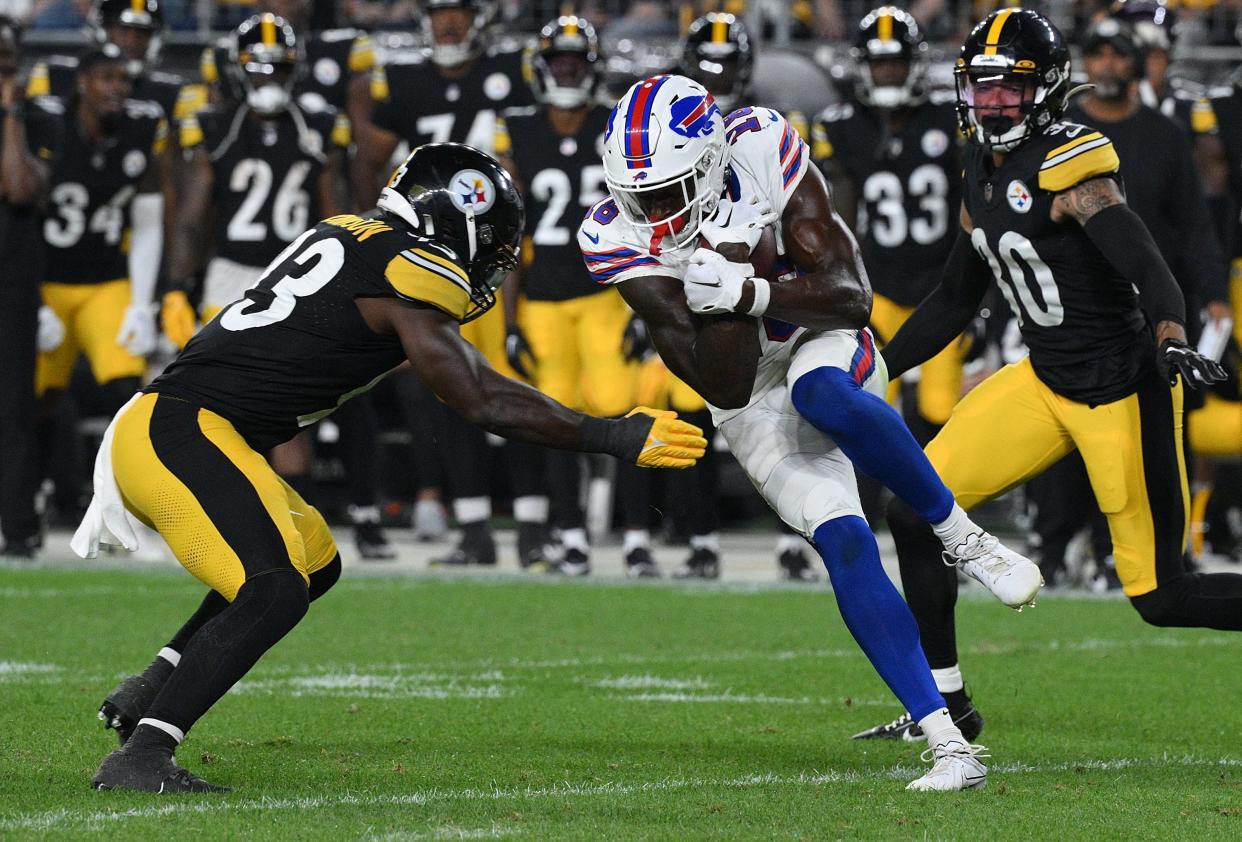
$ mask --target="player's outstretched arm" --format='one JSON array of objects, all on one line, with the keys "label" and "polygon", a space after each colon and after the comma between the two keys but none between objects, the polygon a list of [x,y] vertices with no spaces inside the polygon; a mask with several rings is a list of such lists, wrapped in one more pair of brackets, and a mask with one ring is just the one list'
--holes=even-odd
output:
[{"label": "player's outstretched arm", "polygon": [[941,281],[906,321],[882,351],[890,379],[894,380],[910,369],[922,364],[938,353],[962,333],[974,317],[987,290],[989,279],[989,268],[972,246],[970,234],[972,226],[964,207],[961,212],[961,227],[945,266]]},{"label": "player's outstretched arm", "polygon": [[1198,354],[1187,346],[1185,328],[1185,303],[1181,291],[1144,223],[1128,206],[1116,182],[1111,177],[1096,177],[1083,182],[1057,195],[1052,206],[1053,221],[1076,221],[1106,259],[1138,290],[1141,306],[1155,327],[1159,363],[1173,384],[1179,372],[1191,387],[1225,380],[1225,373],[1219,364]]},{"label": "player's outstretched arm", "polygon": [[396,333],[411,363],[428,387],[442,400],[471,423],[500,436],[560,449],[607,453],[643,467],[688,468],[705,453],[706,443],[699,428],[676,419],[673,413],[634,412],[622,419],[602,419],[572,411],[529,386],[501,375],[489,366],[481,354],[461,338],[456,320],[429,305],[384,298],[358,299],[358,307],[373,330]]}]

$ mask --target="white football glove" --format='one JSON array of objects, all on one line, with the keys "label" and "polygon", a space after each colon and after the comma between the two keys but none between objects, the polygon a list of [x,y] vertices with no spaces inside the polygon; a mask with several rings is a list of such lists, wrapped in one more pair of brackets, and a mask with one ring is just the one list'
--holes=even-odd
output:
[{"label": "white football glove", "polygon": [[699,314],[715,314],[735,312],[745,283],[753,274],[753,269],[750,265],[729,262],[720,254],[705,248],[699,248],[692,254],[683,282],[683,287],[690,310]]},{"label": "white football glove", "polygon": [[37,348],[39,352],[48,353],[56,350],[63,343],[65,336],[65,328],[62,322],[53,310],[48,305],[41,305],[38,314],[37,339]]},{"label": "white football glove", "polygon": [[132,355],[142,357],[154,352],[158,339],[158,333],[154,314],[149,306],[141,305],[132,305],[126,309],[120,330],[116,338],[117,344],[123,347]]},{"label": "white football glove", "polygon": [[754,196],[748,201],[733,203],[726,197],[721,199],[712,217],[701,226],[700,234],[715,249],[723,243],[745,243],[750,253],[755,248],[765,228],[779,221],[780,215],[772,209],[770,203],[762,197]]}]

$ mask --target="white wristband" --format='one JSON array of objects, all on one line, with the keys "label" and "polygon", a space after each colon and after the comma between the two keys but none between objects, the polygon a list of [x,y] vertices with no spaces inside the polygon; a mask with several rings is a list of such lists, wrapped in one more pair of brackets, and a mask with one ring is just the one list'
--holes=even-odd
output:
[{"label": "white wristband", "polygon": [[753,302],[748,312],[750,316],[758,317],[763,316],[768,307],[770,299],[770,284],[768,280],[760,277],[751,277],[749,279],[752,284],[753,290]]}]

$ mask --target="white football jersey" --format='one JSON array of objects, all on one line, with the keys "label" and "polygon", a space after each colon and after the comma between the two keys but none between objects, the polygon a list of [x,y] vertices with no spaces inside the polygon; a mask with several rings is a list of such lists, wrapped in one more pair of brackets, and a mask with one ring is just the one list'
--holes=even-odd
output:
[{"label": "white football jersey", "polygon": [[[724,122],[731,159],[726,184],[730,201],[746,203],[756,196],[766,200],[775,212],[783,215],[786,204],[810,166],[809,148],[785,118],[772,109],[748,106],[729,113]],[[631,278],[655,275],[682,279],[696,244],[689,244],[680,248],[663,248],[671,239],[656,243],[627,223],[610,197],[592,206],[581,224],[577,239],[589,272],[599,284],[619,284]],[[760,332],[761,355],[750,402],[778,382],[782,382],[792,347],[805,328],[764,317]],[[778,263],[788,263],[786,275],[796,272],[791,262],[784,260],[784,245],[779,226],[776,231]],[[738,412],[712,410],[719,421]]]}]

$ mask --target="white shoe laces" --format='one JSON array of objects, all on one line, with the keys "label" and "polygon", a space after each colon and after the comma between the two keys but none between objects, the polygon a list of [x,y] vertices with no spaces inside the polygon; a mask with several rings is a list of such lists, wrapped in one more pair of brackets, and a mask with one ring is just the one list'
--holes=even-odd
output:
[{"label": "white shoe laces", "polygon": [[942,551],[942,560],[946,566],[955,567],[964,562],[975,561],[990,573],[1001,573],[1013,566],[996,552],[999,545],[999,539],[988,533],[983,533],[972,542],[968,539],[963,543],[967,546],[958,557],[948,550]]},{"label": "white shoe laces", "polygon": [[933,746],[928,748],[921,753],[920,758],[925,763],[938,763],[942,760],[954,757],[964,757],[987,758],[991,757],[988,747],[976,744],[962,743],[955,740],[950,744],[954,747],[946,749],[942,754],[937,755],[937,747]]}]

